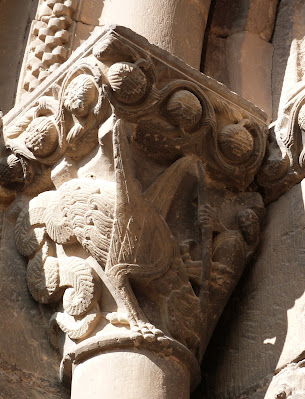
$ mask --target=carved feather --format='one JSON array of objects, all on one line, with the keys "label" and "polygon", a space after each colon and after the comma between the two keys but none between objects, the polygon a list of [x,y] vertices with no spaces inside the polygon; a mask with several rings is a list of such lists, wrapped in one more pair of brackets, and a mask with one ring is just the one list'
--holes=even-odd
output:
[{"label": "carved feather", "polygon": [[57,331],[58,327],[64,332],[72,339],[81,339],[87,336],[95,327],[100,318],[101,314],[97,304],[83,319],[77,320],[72,316],[66,313],[58,312],[54,313],[50,321],[50,331],[51,329],[50,338],[51,342],[53,346],[58,347],[57,336]]},{"label": "carved feather", "polygon": [[109,256],[106,269],[109,273],[116,273],[115,268],[118,273],[125,267],[119,265],[126,264],[125,273],[136,278],[154,278],[165,272],[170,265],[174,253],[173,244],[171,233],[169,228],[154,206],[144,198],[138,182],[133,175],[131,157],[127,140],[128,130],[133,126],[125,121],[119,120],[114,127],[114,144],[115,174],[117,186],[117,193],[114,225]]},{"label": "carved feather", "polygon": [[29,207],[22,210],[19,215],[15,227],[15,240],[18,251],[23,255],[27,257],[31,256],[40,248],[44,241],[45,235],[45,229],[44,224],[45,212],[48,203],[53,196],[55,192],[49,191],[41,194],[36,197],[29,202]]},{"label": "carved feather", "polygon": [[58,286],[59,281],[58,262],[57,258],[51,256],[49,243],[47,241],[43,246],[29,262],[27,270],[27,280],[29,291],[35,300],[41,303],[50,303],[58,300],[62,293]]},{"label": "carved feather", "polygon": [[82,259],[74,256],[68,257],[59,257],[60,282],[60,286],[65,287],[70,287],[72,288],[67,288],[63,297],[63,305],[65,312],[72,316],[80,316],[86,312],[92,304],[95,293],[95,288],[93,276],[90,266]]},{"label": "carved feather", "polygon": [[172,203],[172,201],[179,187],[184,176],[188,173],[196,173],[196,169],[197,161],[190,157],[183,157],[178,160],[167,169],[145,192],[145,198],[153,204],[159,212],[161,216],[165,219]]}]

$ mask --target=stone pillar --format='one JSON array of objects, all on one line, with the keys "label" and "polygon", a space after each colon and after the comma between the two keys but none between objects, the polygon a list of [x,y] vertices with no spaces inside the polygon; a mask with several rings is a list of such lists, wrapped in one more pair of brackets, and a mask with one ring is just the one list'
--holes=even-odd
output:
[{"label": "stone pillar", "polygon": [[35,13],[34,7],[37,6],[37,1],[25,0],[21,2],[18,0],[4,0],[0,2],[0,13],[1,17],[0,32],[0,88],[1,94],[0,105],[0,109],[5,115],[14,105],[21,64],[25,48],[25,44],[24,40],[28,34],[28,21],[32,19]]},{"label": "stone pillar", "polygon": [[113,23],[128,27],[147,38],[150,42],[166,50],[171,54],[175,55],[194,68],[199,69],[201,57],[203,39],[210,5],[210,0],[184,0],[180,1],[174,0],[159,0],[152,2],[149,0],[132,0],[128,1],[114,0],[105,0],[104,7],[101,16],[100,23],[105,24],[109,24]]},{"label": "stone pillar", "polygon": [[289,1],[285,0],[280,2],[275,27],[273,41],[274,50],[272,79],[273,93],[273,116],[274,120],[281,119],[287,103],[299,92],[304,88],[305,64],[304,50],[305,46],[305,27],[304,23],[305,15],[305,3],[301,0],[295,0]]},{"label": "stone pillar", "polygon": [[270,43],[274,25],[278,0],[272,0],[267,3],[262,0],[248,0],[244,1],[234,0],[229,2],[225,0],[218,0],[213,11],[213,15],[207,41],[206,51],[204,55],[204,61],[203,72],[226,84],[229,88],[255,104],[266,112],[271,122],[272,116],[272,103],[271,78],[273,47]]},{"label": "stone pillar", "polygon": [[188,399],[190,390],[190,377],[188,368],[176,359],[172,357],[166,357],[162,353],[156,354],[150,351],[132,350],[117,350],[92,357],[76,366],[73,373],[71,399],[81,399],[85,397],[92,399],[99,399],[103,398],[120,399],[148,398],[161,399]]}]

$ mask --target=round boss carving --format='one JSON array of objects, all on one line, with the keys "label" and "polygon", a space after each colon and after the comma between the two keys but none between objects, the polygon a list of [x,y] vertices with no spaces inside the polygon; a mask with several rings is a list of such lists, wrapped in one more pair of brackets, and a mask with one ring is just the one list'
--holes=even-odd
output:
[{"label": "round boss carving", "polygon": [[238,162],[244,162],[249,158],[253,151],[254,145],[254,141],[252,136],[246,128],[241,124],[234,124],[226,126],[222,128],[218,136],[218,144],[222,153],[225,157],[231,161]]},{"label": "round boss carving", "polygon": [[145,75],[140,68],[135,65],[131,63],[125,62],[113,64],[109,69],[108,74],[108,78],[111,88],[115,92],[117,99],[123,103],[130,104],[136,103],[141,100],[144,96],[146,92],[147,86],[147,80]]},{"label": "round boss carving", "polygon": [[197,125],[200,120],[202,116],[202,107],[200,102],[198,98],[194,94],[189,91],[185,90],[179,90],[172,95],[167,103],[166,107],[167,111],[174,123],[182,128],[187,130],[191,129]]},{"label": "round boss carving", "polygon": [[88,114],[93,104],[97,102],[98,92],[95,84],[92,78],[85,74],[79,75],[71,81],[65,91],[64,96],[64,104],[65,108],[75,115],[78,116],[84,116]]},{"label": "round boss carving", "polygon": [[44,117],[39,117],[33,120],[28,127],[25,132],[25,144],[30,151],[36,156],[41,157],[45,157],[51,154],[56,149],[58,142],[58,133],[57,128],[52,118],[43,116]]}]

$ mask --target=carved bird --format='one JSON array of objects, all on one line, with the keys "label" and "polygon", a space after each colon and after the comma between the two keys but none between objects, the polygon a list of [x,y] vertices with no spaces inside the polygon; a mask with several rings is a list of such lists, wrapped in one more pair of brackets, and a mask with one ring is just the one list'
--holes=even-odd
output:
[{"label": "carved bird", "polygon": [[164,219],[170,207],[171,201],[185,173],[197,162],[186,157],[176,161],[144,194],[133,174],[132,159],[127,138],[132,132],[133,124],[118,119],[113,128],[113,138],[115,181],[96,180],[87,178],[71,180],[65,183],[52,195],[50,200],[45,206],[41,221],[45,225],[46,232],[53,241],[62,246],[78,241],[105,272],[111,282],[114,296],[118,303],[118,312],[108,315],[111,322],[127,322],[133,330],[138,331],[148,339],[153,339],[161,333],[150,324],[140,307],[134,294],[130,281],[147,281],[155,279],[165,274],[170,267],[175,257],[179,256],[179,250],[168,226]]},{"label": "carved bird", "polygon": [[139,306],[130,284],[130,280],[138,280],[143,279],[148,280],[157,278],[167,271],[176,255],[176,245],[168,226],[153,204],[144,197],[139,184],[133,175],[132,162],[127,136],[133,127],[130,123],[120,120],[115,123],[113,131],[114,164],[115,168],[116,192],[116,200],[115,215],[112,236],[105,272],[109,277],[118,296],[120,297],[131,328],[138,329],[143,333],[153,334],[157,332],[149,323]]}]

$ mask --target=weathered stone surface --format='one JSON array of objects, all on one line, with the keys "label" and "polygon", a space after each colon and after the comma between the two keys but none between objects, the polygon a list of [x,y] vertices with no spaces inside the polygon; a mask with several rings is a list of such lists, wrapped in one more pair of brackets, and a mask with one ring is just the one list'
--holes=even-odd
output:
[{"label": "weathered stone surface", "polygon": [[228,86],[229,86],[229,79],[228,74],[226,50],[227,42],[225,38],[219,37],[211,33],[210,32],[208,38],[205,56],[204,68],[203,72],[207,75]]},{"label": "weathered stone surface", "polygon": [[203,71],[226,85],[232,90],[256,104],[267,113],[270,122],[272,118],[272,107],[271,76],[273,49],[269,42],[273,30],[277,1],[268,2],[268,9],[264,1],[229,1],[217,1],[214,6],[211,23],[203,57]]},{"label": "weathered stone surface", "polygon": [[211,32],[217,36],[222,37],[226,37],[232,34],[240,32],[244,30],[246,24],[249,8],[249,0],[234,0],[229,2],[225,0],[218,0],[215,5],[211,27]]},{"label": "weathered stone surface", "polygon": [[69,399],[69,394],[62,386],[52,383],[46,378],[37,376],[37,374],[28,373],[17,369],[15,364],[3,365],[0,359],[0,399],[26,399],[30,398],[37,399]]},{"label": "weathered stone surface", "polygon": [[261,38],[267,41],[271,40],[274,24],[276,11],[278,0],[267,1],[261,0],[234,0],[229,2],[225,0],[218,0],[215,5],[215,6],[211,28],[211,33],[221,37],[226,37],[239,32],[246,31],[256,34]]},{"label": "weathered stone surface", "polygon": [[0,108],[5,114],[13,107],[15,98],[19,75],[25,44],[25,39],[28,33],[28,21],[32,19],[35,12],[35,5],[37,8],[37,0],[26,0],[21,2],[17,0],[3,0],[0,4],[0,76],[0,87],[1,93]]},{"label": "weathered stone surface", "polygon": [[97,26],[102,25],[101,20],[101,18],[105,2],[106,1],[92,0],[81,0],[79,4],[76,17],[77,21],[87,25],[92,25]]},{"label": "weathered stone surface", "polygon": [[[204,361],[204,369],[207,398],[239,398],[246,394],[253,393],[253,398],[263,398],[268,389],[269,383],[268,378],[274,371],[299,358],[304,355],[304,292],[305,280],[304,257],[304,227],[305,223],[304,206],[305,181],[304,180],[267,208],[267,218],[260,249],[256,262],[249,269],[226,311],[212,343],[209,354]],[[261,396],[253,392],[260,388]]]},{"label": "weathered stone surface", "polygon": [[265,395],[265,399],[283,399],[287,399],[291,398],[296,399],[300,399],[304,398],[305,394],[305,361],[303,360],[298,363],[294,363],[290,364],[275,376],[272,381]]},{"label": "weathered stone surface", "polygon": [[0,294],[0,312],[1,316],[0,333],[0,397],[4,399],[33,397],[39,399],[43,397],[50,399],[67,397],[65,391],[61,389],[58,377],[58,357],[51,347],[48,337],[48,321],[50,310],[37,308],[25,286],[26,276],[26,265],[23,257],[19,256],[15,249],[12,225],[1,212],[1,226],[0,269],[1,273]]},{"label": "weathered stone surface", "polygon": [[266,112],[271,120],[272,110],[271,85],[271,72],[273,49],[272,45],[254,34],[247,32],[235,33],[226,39],[226,53],[229,87],[243,97],[254,103]]},{"label": "weathered stone surface", "polygon": [[251,0],[248,13],[247,22],[245,28],[246,31],[257,34],[263,39],[267,41],[270,41],[273,32],[274,26],[277,7],[279,0],[270,0],[267,2],[264,0]]},{"label": "weathered stone surface", "polygon": [[275,121],[278,117],[278,113],[281,114],[283,108],[289,100],[289,98],[304,86],[305,62],[305,26],[304,22],[305,18],[305,6],[303,0],[295,0],[293,1],[285,0],[280,2],[278,14],[275,27],[273,40],[274,52],[272,71],[273,110],[273,117]]},{"label": "weathered stone surface", "polygon": [[75,28],[74,35],[74,39],[71,45],[72,47],[72,52],[74,51],[82,44],[95,32],[102,28],[98,26],[94,25],[88,25],[81,22],[77,22]]},{"label": "weathered stone surface", "polygon": [[[185,0],[177,2],[176,0],[156,1],[152,4],[150,0],[132,0],[128,2],[123,2],[119,0],[109,0],[104,2],[104,6],[101,17],[100,23],[105,24],[112,24],[114,23],[126,26],[147,38],[152,43],[157,45],[175,55],[190,65],[198,69],[200,64],[202,44],[210,4],[210,0],[203,0],[197,1]],[[187,18],[185,18],[185,13],[187,9]]]}]

